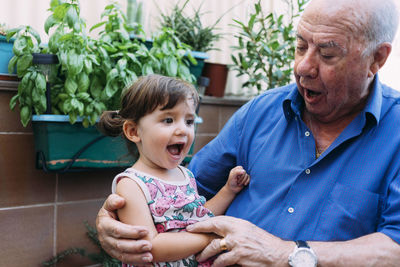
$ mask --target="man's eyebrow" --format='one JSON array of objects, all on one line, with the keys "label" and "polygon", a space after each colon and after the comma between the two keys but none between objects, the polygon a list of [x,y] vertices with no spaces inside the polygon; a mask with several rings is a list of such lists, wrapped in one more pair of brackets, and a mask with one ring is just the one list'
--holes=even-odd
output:
[{"label": "man's eyebrow", "polygon": [[301,39],[302,41],[306,41],[305,40],[298,32],[296,35],[298,39]]},{"label": "man's eyebrow", "polygon": [[329,42],[318,44],[318,47],[323,48],[329,48],[336,47],[342,49],[344,48],[336,42],[334,41],[329,41]]}]

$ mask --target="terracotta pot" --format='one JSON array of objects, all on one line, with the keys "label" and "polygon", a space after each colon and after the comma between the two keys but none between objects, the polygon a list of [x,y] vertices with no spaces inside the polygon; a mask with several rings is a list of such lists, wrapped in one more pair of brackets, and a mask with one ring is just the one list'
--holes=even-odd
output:
[{"label": "terracotta pot", "polygon": [[228,73],[228,69],[227,65],[223,64],[215,63],[210,63],[206,62],[203,71],[202,76],[208,77],[210,79],[210,83],[209,85],[206,89],[205,94],[206,95],[217,97],[223,97],[224,95],[227,78]]}]

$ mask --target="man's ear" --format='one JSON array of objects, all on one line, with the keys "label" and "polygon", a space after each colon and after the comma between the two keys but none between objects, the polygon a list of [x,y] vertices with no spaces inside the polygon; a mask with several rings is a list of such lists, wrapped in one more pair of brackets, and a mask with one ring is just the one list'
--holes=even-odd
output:
[{"label": "man's ear", "polygon": [[141,140],[138,134],[137,124],[134,122],[130,120],[126,120],[123,125],[123,130],[124,134],[128,140],[133,141],[131,142],[137,143],[141,141]]},{"label": "man's ear", "polygon": [[374,53],[373,58],[374,56],[373,61],[371,65],[369,70],[368,77],[372,77],[377,73],[380,68],[382,68],[391,52],[392,48],[391,44],[387,42],[384,43],[380,44],[379,46]]}]

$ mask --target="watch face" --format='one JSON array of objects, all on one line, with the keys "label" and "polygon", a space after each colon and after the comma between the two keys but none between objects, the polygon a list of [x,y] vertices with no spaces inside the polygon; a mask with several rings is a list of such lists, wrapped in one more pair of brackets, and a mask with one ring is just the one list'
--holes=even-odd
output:
[{"label": "watch face", "polygon": [[312,267],[316,266],[316,261],[315,257],[309,249],[305,248],[299,248],[296,252],[292,259],[292,266],[297,267]]}]

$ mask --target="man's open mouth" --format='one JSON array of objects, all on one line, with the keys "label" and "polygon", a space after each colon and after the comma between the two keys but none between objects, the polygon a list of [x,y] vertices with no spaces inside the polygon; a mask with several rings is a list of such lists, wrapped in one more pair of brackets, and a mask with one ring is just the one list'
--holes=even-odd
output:
[{"label": "man's open mouth", "polygon": [[177,155],[181,154],[182,148],[183,150],[184,144],[182,143],[178,143],[180,144],[175,144],[169,145],[167,146],[167,150],[173,155]]},{"label": "man's open mouth", "polygon": [[314,91],[309,89],[305,89],[306,93],[306,96],[309,98],[311,98],[321,95],[321,92]]}]

